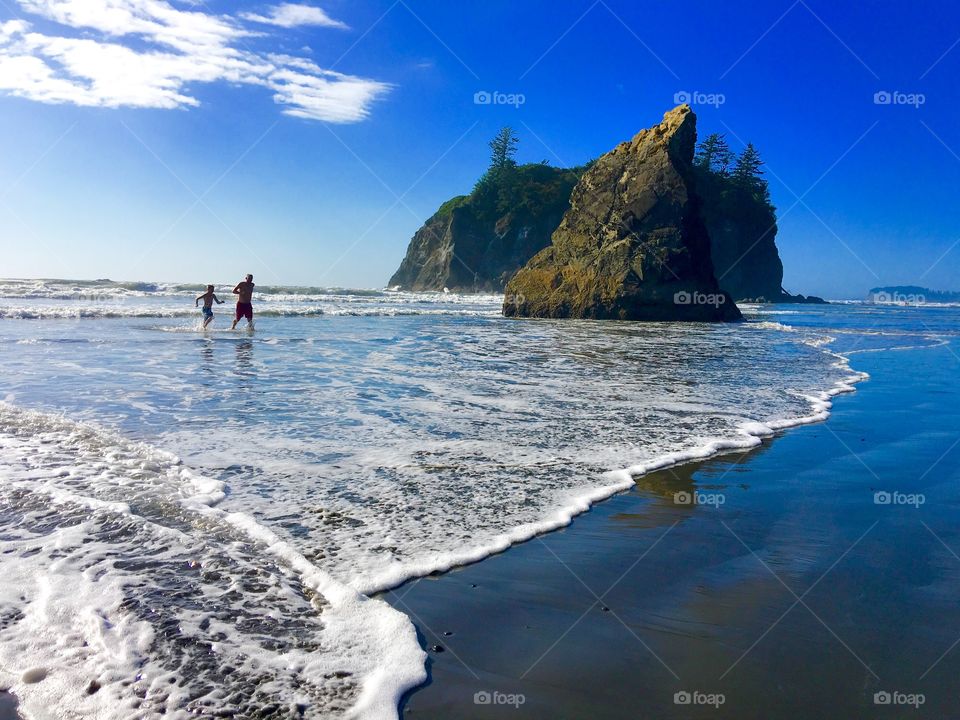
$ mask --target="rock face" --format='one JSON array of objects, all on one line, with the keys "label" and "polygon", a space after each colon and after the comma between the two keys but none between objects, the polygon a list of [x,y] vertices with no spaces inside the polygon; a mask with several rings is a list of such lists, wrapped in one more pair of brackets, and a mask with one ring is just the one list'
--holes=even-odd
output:
[{"label": "rock face", "polygon": [[783,302],[785,294],[782,289],[783,267],[775,241],[777,226],[774,208],[762,199],[733,187],[723,192],[711,182],[712,178],[698,176],[697,188],[703,199],[703,216],[711,241],[711,252],[715,275],[720,285],[738,301]]},{"label": "rock face", "polygon": [[714,274],[709,236],[702,215],[700,198],[694,191],[693,159],[696,140],[696,118],[689,106],[683,105],[669,111],[659,125],[643,131],[597,160],[584,174],[572,192],[569,208],[552,237],[552,244],[533,257],[508,283],[503,311],[506,316],[638,320],[726,321],[742,317],[731,296],[721,289]]},{"label": "rock face", "polygon": [[792,295],[782,288],[784,268],[775,242],[777,230],[775,209],[767,198],[740,186],[730,179],[697,169],[697,191],[703,201],[703,216],[711,241],[711,251],[715,274],[720,285],[738,302],[805,303],[824,303],[822,299],[814,296]]},{"label": "rock face", "polygon": [[508,211],[499,212],[495,205],[477,193],[456,197],[445,203],[416,233],[399,268],[389,281],[389,285],[415,291],[447,289],[464,292],[501,292],[509,278],[535,254],[550,243],[550,237],[569,206],[570,193],[579,176],[579,170],[560,169],[538,164],[517,167],[517,195]]}]

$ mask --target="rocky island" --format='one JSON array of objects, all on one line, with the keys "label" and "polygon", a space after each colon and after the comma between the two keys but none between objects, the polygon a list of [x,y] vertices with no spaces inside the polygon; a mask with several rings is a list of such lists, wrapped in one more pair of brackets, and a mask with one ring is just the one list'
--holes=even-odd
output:
[{"label": "rocky island", "polygon": [[709,236],[703,220],[700,196],[695,193],[693,163],[696,140],[695,114],[686,104],[668,112],[661,123],[640,133],[601,157],[586,171],[572,192],[570,207],[553,236],[551,245],[538,253],[511,279],[505,290],[504,314],[508,316],[637,320],[680,320],[715,321],[740,319],[740,313],[732,297],[720,288],[714,275]]},{"label": "rocky island", "polygon": [[[443,204],[413,236],[401,265],[389,281],[389,285],[415,291],[447,289],[460,292],[499,292],[538,253],[551,245],[552,236],[571,207],[571,196],[580,179],[597,161],[566,170],[543,163],[519,165],[514,161],[517,139],[510,128],[504,128],[491,143],[491,164],[469,195],[456,196]],[[790,294],[782,288],[783,267],[776,244],[776,216],[761,169],[762,161],[751,144],[738,156],[727,147],[722,135],[712,134],[704,138],[690,163],[685,157],[683,164],[688,193],[699,198],[699,216],[706,229],[714,278],[727,299],[757,302],[823,302],[819,298]],[[702,298],[690,294],[692,305]],[[695,142],[695,130],[689,135]]]}]

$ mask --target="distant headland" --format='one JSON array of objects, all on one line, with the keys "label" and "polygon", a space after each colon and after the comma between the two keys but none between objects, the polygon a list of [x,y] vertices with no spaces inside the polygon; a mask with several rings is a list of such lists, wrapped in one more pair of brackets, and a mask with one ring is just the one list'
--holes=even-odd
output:
[{"label": "distant headland", "polygon": [[904,285],[900,286],[891,286],[877,287],[870,289],[866,298],[867,302],[882,304],[895,304],[960,303],[960,291],[941,291],[913,285]]}]

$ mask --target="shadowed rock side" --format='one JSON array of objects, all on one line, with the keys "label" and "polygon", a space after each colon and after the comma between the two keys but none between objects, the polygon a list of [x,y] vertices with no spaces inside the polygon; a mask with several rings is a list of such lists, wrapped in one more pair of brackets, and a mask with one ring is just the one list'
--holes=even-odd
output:
[{"label": "shadowed rock side", "polygon": [[729,294],[721,290],[714,275],[709,237],[701,215],[700,199],[693,190],[693,160],[696,137],[696,117],[685,104],[666,113],[661,124],[643,131],[600,158],[586,171],[572,192],[570,207],[553,236],[551,245],[538,253],[508,282],[503,312],[506,316],[638,320],[726,321],[740,319],[740,313]]},{"label": "shadowed rock side", "polygon": [[478,191],[466,196],[458,196],[445,203],[416,233],[399,268],[389,281],[389,285],[415,291],[448,289],[462,292],[502,291],[508,279],[534,255],[549,244],[551,236],[569,206],[570,193],[580,174],[580,169],[560,169],[538,164],[517,166],[509,210],[500,211],[496,203]]},{"label": "shadowed rock side", "polygon": [[706,174],[697,174],[697,189],[703,200],[703,215],[711,240],[711,253],[715,274],[720,285],[738,301],[783,302],[789,299],[782,289],[783,267],[775,241],[777,227],[774,207],[739,188],[722,188],[717,179]]},{"label": "shadowed rock side", "polygon": [[782,288],[784,270],[776,243],[777,228],[775,209],[764,192],[738,185],[734,178],[696,168],[696,190],[702,201],[702,213],[711,241],[711,253],[714,270],[718,283],[738,302],[807,303],[824,303],[822,299],[815,296],[792,295]]}]

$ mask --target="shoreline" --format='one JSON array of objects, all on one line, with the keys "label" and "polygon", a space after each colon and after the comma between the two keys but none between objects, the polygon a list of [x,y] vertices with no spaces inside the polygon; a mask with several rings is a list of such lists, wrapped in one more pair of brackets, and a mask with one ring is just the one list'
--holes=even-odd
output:
[{"label": "shoreline", "polygon": [[[422,578],[448,572],[480,562],[516,546],[570,526],[577,517],[592,510],[595,506],[633,488],[644,475],[702,462],[728,454],[760,448],[763,442],[789,430],[827,421],[830,417],[834,398],[856,392],[856,386],[870,378],[869,373],[851,369],[849,356],[828,349],[836,338],[827,337],[816,349],[837,359],[833,366],[849,374],[829,388],[814,395],[802,396],[812,410],[809,415],[759,422],[748,422],[736,427],[736,436],[714,439],[704,445],[655,457],[647,463],[608,471],[598,477],[615,480],[570,498],[568,503],[550,511],[550,519],[518,526],[492,539],[489,544],[468,549],[423,568],[404,569],[356,589],[369,598],[382,595]],[[782,332],[794,332],[790,326],[782,325]]]},{"label": "shoreline", "polygon": [[[736,615],[745,611],[757,637],[791,603],[780,604],[794,583],[778,581],[759,564],[756,543],[741,530],[742,543],[727,532],[754,515],[774,519],[790,513],[777,506],[776,491],[816,501],[809,511],[836,516],[835,525],[843,526],[852,543],[870,523],[854,528],[842,509],[853,502],[858,517],[875,510],[871,496],[878,486],[877,478],[855,460],[839,440],[851,432],[861,453],[877,452],[869,436],[880,406],[891,393],[900,404],[910,407],[909,389],[898,387],[896,373],[885,372],[876,386],[881,395],[859,393],[837,410],[837,422],[801,425],[796,432],[779,431],[731,461],[735,449],[706,459],[660,469],[638,478],[632,491],[619,493],[575,520],[576,531],[563,528],[478,563],[407,583],[379,596],[412,618],[430,654],[428,683],[407,693],[400,710],[403,716],[485,717],[497,709],[475,706],[472,695],[485,692],[528,696],[525,705],[508,708],[514,717],[564,716],[574,704],[585,702],[581,710],[599,718],[627,717],[620,701],[612,697],[599,712],[582,688],[592,687],[605,698],[607,680],[583,678],[599,666],[616,675],[619,671],[609,663],[617,655],[643,665],[659,684],[676,684],[663,665],[700,665],[698,657],[728,655],[731,648],[750,644],[729,629],[745,622]],[[722,565],[695,570],[708,575],[710,583],[699,577],[694,587],[672,588],[674,577],[686,578],[701,562],[688,557],[681,571],[670,567],[647,573],[639,586],[629,576],[620,583],[647,598],[640,604],[633,595],[618,603],[600,593],[637,559],[635,551],[650,548],[672,532],[660,551],[688,556],[719,546],[736,555],[735,570]],[[826,649],[854,687],[875,685],[875,678],[852,659],[840,643]],[[806,688],[808,706],[820,695],[843,695],[829,675],[801,670],[795,686]],[[575,646],[547,656],[551,665],[546,682],[517,669],[520,660],[532,661],[554,641]],[[683,506],[667,500],[672,493],[708,496],[718,491],[729,499],[719,506]],[[808,474],[811,464],[823,471],[830,493],[782,477],[785,473]],[[705,586],[726,597],[721,612],[696,603]],[[833,497],[849,472],[859,473],[857,498]],[[846,693],[841,702],[853,715],[867,711],[862,693]],[[658,694],[655,715],[673,717],[682,709]],[[624,693],[643,686],[647,695],[655,689],[633,675],[626,683],[613,682]],[[660,664],[644,645],[664,658],[677,647],[691,649],[679,659]],[[790,640],[806,655],[809,648],[800,637],[818,632],[809,626]],[[703,626],[702,614],[729,614],[722,623],[715,618],[690,637],[689,628]],[[765,711],[779,718],[775,693],[765,693]],[[880,352],[863,361],[868,370],[883,362],[887,353]],[[630,619],[647,602],[657,606],[657,612]],[[842,472],[823,466],[822,458],[851,466]],[[908,437],[923,423],[914,418],[901,429]],[[886,461],[908,467],[915,461],[895,455]],[[942,346],[932,346],[923,354],[949,357]],[[790,520],[794,532],[801,532],[809,518]],[[910,353],[890,353],[900,357],[885,364],[909,363]],[[762,713],[740,708],[741,716],[760,717]],[[840,593],[838,604],[850,602],[850,593]],[[678,614],[677,608],[694,606],[699,610]],[[786,574],[768,558],[764,563]],[[588,626],[593,632],[574,637]],[[607,582],[591,581],[597,573]]]},{"label": "shoreline", "polygon": [[[868,376],[850,370],[848,358],[819,348],[821,352],[836,356],[839,361],[836,365],[844,372],[844,377],[827,390],[805,397],[811,414],[767,423],[747,423],[737,428],[735,436],[716,440],[686,451],[661,456],[642,466],[635,466],[609,472],[601,477],[614,481],[573,497],[563,506],[551,512],[548,520],[516,527],[483,546],[473,548],[458,556],[444,558],[427,569],[404,570],[405,577],[387,579],[371,587],[358,588],[360,593],[371,597],[390,590],[401,588],[410,581],[474,564],[515,546],[567,527],[579,516],[598,504],[635,487],[640,477],[736,452],[752,450],[762,445],[764,439],[780,433],[783,429],[821,421],[829,416],[830,398],[855,390],[854,385]],[[398,678],[364,685],[359,705],[379,705],[391,696],[395,707],[398,700],[423,684],[427,671],[422,659],[417,665],[418,671],[397,682]],[[195,478],[185,469],[180,469],[196,494],[191,503],[199,512],[219,512],[212,508],[221,489],[219,483],[205,483],[202,478]],[[318,582],[314,572],[308,570],[297,553],[292,565],[309,580],[308,585],[327,586],[326,581]],[[409,626],[411,654],[423,652],[414,637],[416,625],[405,612],[402,620]],[[250,532],[249,523],[244,523],[247,535],[271,548],[278,546],[277,538]],[[339,598],[343,587],[333,594]]]},{"label": "shoreline", "polygon": [[[760,438],[773,433],[780,424],[771,422],[768,426],[755,423],[729,430],[729,436],[683,452],[660,456],[642,468],[627,468],[594,478],[611,481],[564,501],[564,506],[547,513],[547,521],[520,526],[458,556],[441,557],[427,568],[405,568],[396,577],[374,578],[374,583],[361,587],[347,586],[308,566],[309,562],[266,528],[248,518],[231,515],[239,529],[254,542],[269,548],[268,554],[282,557],[310,588],[331,599],[335,610],[348,615],[355,605],[375,614],[391,635],[404,636],[404,643],[391,645],[384,640],[381,657],[393,657],[391,672],[364,676],[357,708],[392,705],[395,709],[401,696],[421,685],[426,676],[425,655],[416,637],[416,627],[409,617],[381,604],[362,604],[355,596],[357,592],[370,596],[383,589],[398,587],[414,577],[421,577],[479,561],[548,532],[568,526],[576,516],[587,511],[596,503],[635,485],[634,475],[656,467],[670,467],[699,458],[756,446],[762,442]],[[852,390],[852,383],[864,378],[844,367],[835,385],[798,405],[795,411],[803,415],[779,422],[784,425],[797,425],[820,420],[828,413],[830,396]],[[175,468],[185,486],[190,488],[184,500],[194,511],[219,515],[223,510],[216,507],[222,496],[222,483],[209,481],[184,467]],[[121,434],[91,426],[91,432],[104,433],[107,442],[128,444]],[[10,405],[9,411],[29,415],[37,413],[47,422],[51,414]],[[155,452],[174,465],[179,465],[177,458],[167,452],[151,446],[151,452]],[[56,424],[69,423],[72,428],[85,426],[84,422],[57,418]],[[129,508],[118,508],[121,514],[129,514]]]},{"label": "shoreline", "polygon": [[[486,545],[468,550],[457,556],[445,558],[427,568],[414,571],[404,570],[406,577],[392,578],[357,589],[366,597],[390,600],[389,595],[410,583],[472,566],[549,534],[562,531],[572,525],[577,518],[594,510],[597,506],[633,489],[647,476],[710,461],[732,453],[760,451],[766,442],[789,430],[827,421],[830,417],[833,397],[856,392],[856,385],[870,378],[868,373],[851,369],[849,357],[827,348],[836,338],[826,337],[816,348],[838,360],[832,365],[848,374],[828,389],[804,397],[812,412],[808,415],[771,421],[745,423],[737,428],[738,438],[718,439],[686,451],[669,454],[655,458],[648,463],[606,472],[603,476],[616,481],[569,499],[567,504],[551,512],[553,519],[516,527]],[[404,699],[425,685],[421,683],[399,689],[399,696]],[[793,328],[779,323],[782,332],[794,332]],[[428,666],[426,684],[431,682]],[[415,627],[420,638],[421,628]]]}]

